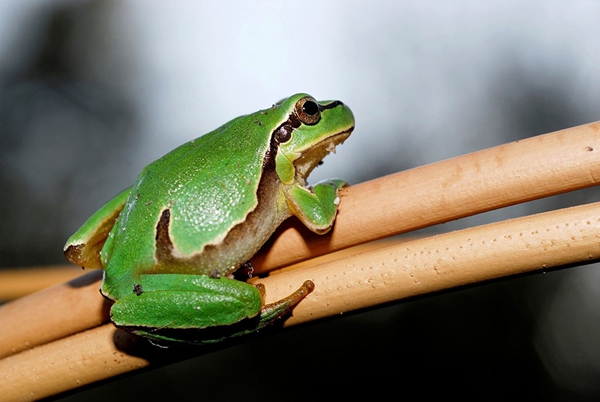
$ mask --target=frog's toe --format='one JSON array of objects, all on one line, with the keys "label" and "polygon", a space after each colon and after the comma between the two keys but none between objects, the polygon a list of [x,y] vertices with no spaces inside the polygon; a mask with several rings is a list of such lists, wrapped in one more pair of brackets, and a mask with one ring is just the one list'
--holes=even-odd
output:
[{"label": "frog's toe", "polygon": [[[291,314],[293,309],[309,294],[314,290],[315,286],[311,280],[306,280],[295,292],[280,300],[270,304],[265,305],[261,308],[260,317],[260,327],[264,327],[285,316]],[[262,292],[264,292],[264,285],[258,284],[263,288]]]}]

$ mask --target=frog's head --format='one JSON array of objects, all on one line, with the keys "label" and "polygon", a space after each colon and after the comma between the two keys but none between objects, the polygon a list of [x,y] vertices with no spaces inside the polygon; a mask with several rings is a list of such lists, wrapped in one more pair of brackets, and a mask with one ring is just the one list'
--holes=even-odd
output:
[{"label": "frog's head", "polygon": [[304,184],[305,180],[311,172],[328,153],[335,152],[335,147],[346,140],[354,128],[354,117],[350,109],[340,101],[326,101],[318,102],[308,94],[296,94],[278,103],[274,107],[281,111],[287,119],[277,127],[272,137],[272,144],[277,151],[275,158],[276,171],[281,181],[286,184],[290,184],[297,180]]}]

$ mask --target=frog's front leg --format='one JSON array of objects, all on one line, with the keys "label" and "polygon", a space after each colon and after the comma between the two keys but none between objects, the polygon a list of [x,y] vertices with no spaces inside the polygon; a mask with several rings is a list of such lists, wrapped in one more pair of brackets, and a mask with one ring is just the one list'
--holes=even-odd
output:
[{"label": "frog's front leg", "polygon": [[91,269],[98,269],[103,268],[101,257],[101,251],[119,215],[123,209],[130,194],[131,188],[128,188],[115,196],[88,219],[81,228],[68,239],[64,247],[64,251],[68,260],[77,265]]},{"label": "frog's front leg", "polygon": [[334,179],[317,183],[312,190],[299,186],[294,185],[289,188],[286,193],[287,204],[292,214],[298,217],[303,223],[307,227],[314,232],[320,234],[326,233],[332,226],[336,216],[339,203],[339,190],[347,185],[344,180]]},{"label": "frog's front leg", "polygon": [[[263,307],[263,290],[252,285],[224,277],[218,279],[203,275],[165,274],[140,275],[139,281],[133,285],[130,294],[116,301],[111,308],[111,319],[117,326],[131,330],[135,333],[159,340],[178,341],[189,342],[200,334],[206,335],[197,339],[197,343],[210,343],[256,331],[288,313],[311,291],[314,285],[305,283],[298,291],[278,302]],[[210,330],[196,333],[190,336],[185,334],[186,330],[201,330]],[[211,332],[211,328],[218,329]]]}]

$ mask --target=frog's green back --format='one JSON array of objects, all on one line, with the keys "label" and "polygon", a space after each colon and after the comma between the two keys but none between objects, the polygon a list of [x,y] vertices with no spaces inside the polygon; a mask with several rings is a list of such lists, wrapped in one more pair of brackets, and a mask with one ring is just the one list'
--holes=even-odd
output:
[{"label": "frog's green back", "polygon": [[[219,243],[231,227],[243,221],[257,205],[257,189],[262,172],[264,156],[269,147],[271,131],[263,126],[275,127],[287,117],[273,110],[268,110],[237,118],[212,132],[181,146],[147,166],[140,175],[104,249],[103,261],[111,261],[106,269],[129,270],[134,262],[138,273],[154,264],[155,231],[163,210],[170,209],[169,233],[173,243],[175,256],[184,257],[201,252],[206,245]],[[120,245],[112,255],[112,246],[115,242]]]}]

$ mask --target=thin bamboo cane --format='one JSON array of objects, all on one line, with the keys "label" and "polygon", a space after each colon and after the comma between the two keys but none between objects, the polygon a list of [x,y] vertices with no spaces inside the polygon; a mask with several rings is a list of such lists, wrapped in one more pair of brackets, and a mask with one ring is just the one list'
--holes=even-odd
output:
[{"label": "thin bamboo cane", "polygon": [[[316,254],[307,244],[314,244],[318,254],[389,235],[528,200],[597,184],[600,173],[600,123],[594,123],[509,144],[389,176],[348,188],[343,197],[341,210],[332,236],[299,238],[297,229],[287,227],[271,246],[286,256],[281,258],[271,251],[258,257],[253,263],[263,271]],[[297,307],[288,325],[419,294],[530,270],[595,259],[598,253],[598,205],[593,205],[468,230],[416,241],[392,250],[382,249],[312,268],[286,272],[259,280],[266,285],[268,299],[274,298],[299,284],[295,280],[312,278],[317,286],[316,291]],[[40,341],[39,334],[50,328],[58,328],[53,340],[103,323],[105,306],[93,283],[85,288],[75,288],[69,285],[49,291],[43,296],[34,296],[0,307],[0,325],[13,331],[9,341],[0,342],[0,353],[8,354],[51,340],[47,336]],[[62,349],[72,362],[90,358],[79,354],[71,337],[0,360],[0,380],[17,390],[31,389],[31,376],[17,374],[37,370],[35,375],[43,379],[46,371],[26,365],[36,360],[35,349],[43,356],[47,347]],[[73,387],[72,383],[56,382],[52,394]],[[69,321],[63,311],[73,310],[74,306],[85,306]],[[85,376],[91,381],[109,377],[115,371],[103,371],[103,376]],[[82,320],[92,318],[84,325],[69,326],[69,322]],[[51,298],[62,299],[62,308],[54,304],[49,308]],[[108,359],[110,349],[102,349],[101,358]],[[507,261],[506,265],[489,264],[495,260]],[[16,323],[26,325],[27,329],[14,328]],[[451,237],[457,233],[468,237]],[[26,320],[33,314],[36,320]],[[70,379],[66,372],[61,378]],[[80,297],[88,297],[82,304]]]},{"label": "thin bamboo cane", "polygon": [[47,288],[54,285],[74,279],[81,276],[81,270],[75,269],[71,264],[65,265],[47,266],[10,269],[4,269],[0,270],[0,302],[13,300],[24,296]]},{"label": "thin bamboo cane", "polygon": [[345,190],[335,226],[329,236],[318,236],[291,221],[283,225],[269,243],[251,260],[257,272],[262,272],[354,245],[425,227],[498,208],[596,185],[600,182],[600,121],[506,144],[458,157],[404,171],[352,186]]},{"label": "thin bamboo cane", "polygon": [[[308,278],[315,282],[315,291],[299,304],[285,324],[289,326],[405,298],[510,275],[547,269],[566,264],[591,261],[600,258],[600,202],[458,231],[381,248],[306,268],[287,271],[256,281],[266,285],[268,302],[288,294]],[[0,361],[0,382],[5,400],[32,400],[52,395],[162,361],[160,348],[141,357],[138,347],[139,339],[107,324],[75,335],[10,356]],[[190,358],[190,353],[185,353],[180,359]]]}]

